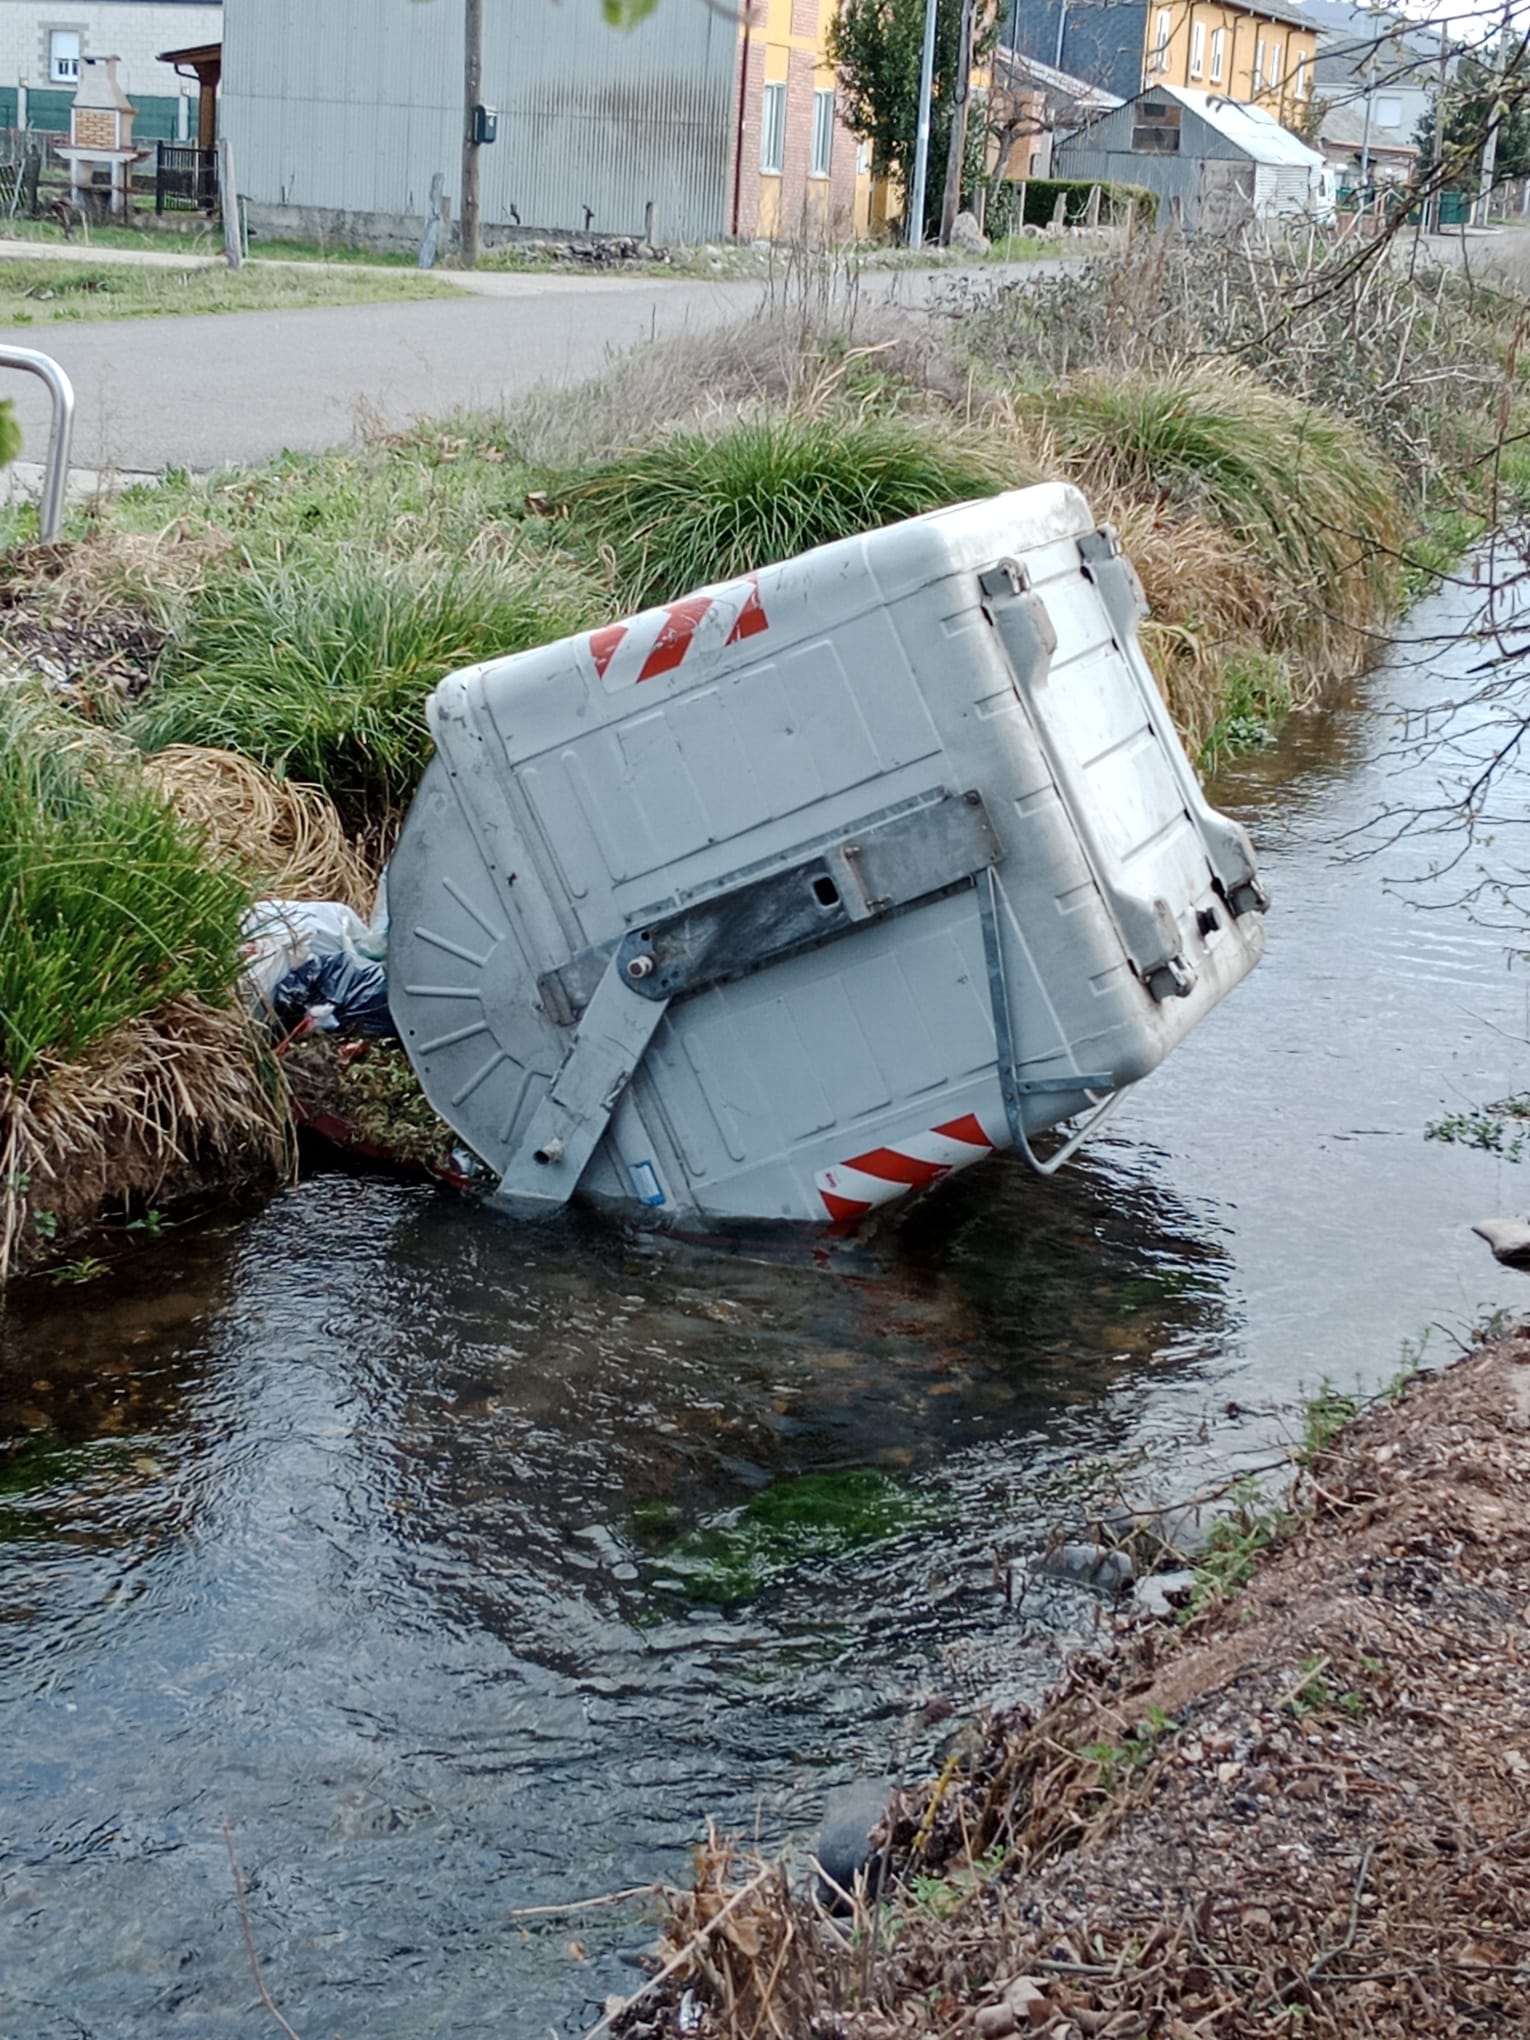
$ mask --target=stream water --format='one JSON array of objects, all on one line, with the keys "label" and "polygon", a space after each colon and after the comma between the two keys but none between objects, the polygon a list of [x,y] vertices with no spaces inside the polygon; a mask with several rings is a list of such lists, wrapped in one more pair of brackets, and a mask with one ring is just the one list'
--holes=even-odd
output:
[{"label": "stream water", "polygon": [[[1001,1160],[974,1169],[857,1246],[748,1256],[635,1239],[588,1217],[530,1234],[421,1186],[323,1173],[252,1211],[134,1240],[99,1284],[21,1287],[0,1315],[0,2031],[34,2040],[244,2035],[261,2024],[224,1842],[228,1822],[270,1991],[303,2038],[580,2034],[651,1934],[637,1914],[508,1915],[682,1872],[708,1816],[776,1843],[811,1831],[827,1785],[858,1770],[919,1766],[945,1730],[919,1726],[929,1703],[1037,1691],[1095,1616],[1086,1593],[1026,1576],[1048,1533],[1113,1485],[1167,1497],[1265,1457],[1317,1381],[1377,1386],[1433,1324],[1429,1351],[1526,1292],[1467,1229],[1525,1199],[1521,1175],[1492,1155],[1424,1141],[1428,1119],[1522,1086],[1528,980],[1442,886],[1424,912],[1382,882],[1427,863],[1428,845],[1362,863],[1335,861],[1334,841],[1389,799],[1434,796],[1435,765],[1399,755],[1393,703],[1432,699],[1472,654],[1413,650],[1223,781],[1217,795],[1253,827],[1275,901],[1262,968],[1130,1102],[1093,1156],[1047,1185]],[[697,1605],[662,1547],[791,1475],[885,1471],[919,1504],[891,1542],[783,1565],[742,1604]],[[1459,591],[1418,612],[1427,633],[1469,607]],[[1020,1576],[1012,1605],[993,1588],[995,1550]]]}]

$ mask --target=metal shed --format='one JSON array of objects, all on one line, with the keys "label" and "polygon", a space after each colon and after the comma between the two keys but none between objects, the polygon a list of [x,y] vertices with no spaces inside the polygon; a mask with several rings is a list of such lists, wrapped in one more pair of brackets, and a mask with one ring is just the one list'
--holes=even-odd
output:
[{"label": "metal shed", "polygon": [[[482,151],[481,219],[485,228],[642,234],[678,241],[706,240],[724,233],[737,57],[737,28],[731,12],[695,5],[660,8],[631,32],[614,32],[595,5],[556,5],[553,0],[505,0],[486,10],[481,98],[498,112],[498,140]],[[462,9],[450,0],[225,0],[222,127],[233,143],[238,183],[257,227],[311,236],[344,230],[348,238],[406,245],[418,241],[434,173],[442,173],[456,213],[463,123],[464,65]]]},{"label": "metal shed", "polygon": [[1193,88],[1167,85],[1154,88],[1058,144],[1053,155],[1057,176],[1146,187],[1159,195],[1162,219],[1173,218],[1189,230],[1218,231],[1249,220],[1296,216],[1319,208],[1324,158],[1285,129],[1268,110]]}]

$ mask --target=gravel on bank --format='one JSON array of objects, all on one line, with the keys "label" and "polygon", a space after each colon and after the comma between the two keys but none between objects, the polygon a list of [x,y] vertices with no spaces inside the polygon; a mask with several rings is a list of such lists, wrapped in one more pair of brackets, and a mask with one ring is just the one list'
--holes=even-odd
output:
[{"label": "gravel on bank", "polygon": [[1239,2040],[1249,2035],[1453,2037],[1530,2031],[1530,1327],[1400,1386],[1307,1460],[1274,1539],[1247,1578],[1185,1618],[1130,1627],[1113,1652],[1076,1663],[1040,1714],[994,1723],[974,1753],[892,1807],[886,1850],[901,1881],[892,1902],[837,1922],[768,1874],[738,1903],[739,1866],[714,1849],[666,1925],[673,1978],[632,2006],[616,2029],[629,2036],[770,2034],[856,2040],[1038,2033],[1064,2040]]}]

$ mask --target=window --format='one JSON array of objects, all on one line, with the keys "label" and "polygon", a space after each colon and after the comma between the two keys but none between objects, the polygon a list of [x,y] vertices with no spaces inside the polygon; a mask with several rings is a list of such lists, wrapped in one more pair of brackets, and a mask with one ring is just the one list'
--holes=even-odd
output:
[{"label": "window", "polygon": [[1192,24],[1190,50],[1189,73],[1191,77],[1199,78],[1204,74],[1206,33],[1204,22],[1196,21]]},{"label": "window", "polygon": [[81,37],[78,31],[55,30],[49,33],[49,82],[55,85],[74,85],[78,84],[81,53]]},{"label": "window", "polygon": [[831,171],[835,108],[835,91],[830,90],[815,90],[813,104],[813,129],[809,176],[816,178],[828,178]]},{"label": "window", "polygon": [[1167,68],[1167,54],[1171,28],[1171,18],[1168,9],[1160,9],[1156,16],[1154,42],[1148,65],[1149,73],[1155,74]]},{"label": "window", "polygon": [[1135,122],[1132,135],[1133,151],[1159,153],[1171,153],[1179,151],[1181,144],[1181,110],[1178,104],[1158,101],[1145,97],[1137,101]]},{"label": "window", "polygon": [[1271,43],[1269,57],[1268,83],[1272,91],[1280,86],[1283,53],[1281,44]]},{"label": "window", "polygon": [[784,82],[765,84],[763,98],[761,168],[763,174],[779,175],[783,168],[787,86]]},{"label": "window", "polygon": [[1257,39],[1252,74],[1252,95],[1256,97],[1262,92],[1265,78],[1266,45],[1263,39]]},{"label": "window", "polygon": [[1225,52],[1226,31],[1220,27],[1213,31],[1211,39],[1211,65],[1210,76],[1213,83],[1219,83],[1223,80]]}]

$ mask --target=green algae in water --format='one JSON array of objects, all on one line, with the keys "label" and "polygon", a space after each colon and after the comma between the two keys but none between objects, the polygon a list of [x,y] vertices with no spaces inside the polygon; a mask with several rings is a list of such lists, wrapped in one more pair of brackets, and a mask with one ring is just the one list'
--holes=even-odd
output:
[{"label": "green algae in water", "polygon": [[802,1562],[837,1556],[881,1544],[911,1528],[938,1519],[942,1511],[930,1497],[915,1494],[878,1470],[863,1468],[837,1473],[815,1473],[777,1482],[728,1515],[684,1534],[662,1551],[656,1560],[656,1583],[677,1589],[694,1602],[720,1606],[750,1599]]}]

